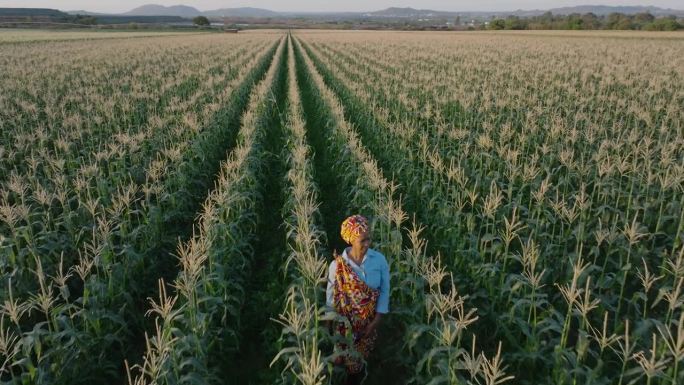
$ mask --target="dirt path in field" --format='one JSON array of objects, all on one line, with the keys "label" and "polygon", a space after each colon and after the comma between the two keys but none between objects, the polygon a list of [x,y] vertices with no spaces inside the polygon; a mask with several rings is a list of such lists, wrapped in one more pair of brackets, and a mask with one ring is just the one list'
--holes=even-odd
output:
[{"label": "dirt path in field", "polygon": [[[354,126],[364,147],[372,154],[384,176],[393,176],[399,181],[398,190],[403,198],[403,206],[410,218],[414,213],[419,223],[427,225],[427,230],[420,235],[427,241],[426,255],[453,256],[453,250],[446,241],[447,236],[440,232],[438,227],[430,227],[431,221],[451,220],[437,210],[425,204],[424,196],[433,196],[444,191],[433,186],[405,183],[416,179],[417,175],[411,171],[422,166],[397,167],[396,157],[398,152],[405,158],[410,159],[409,151],[396,146],[390,148],[383,138],[378,138],[370,127],[380,127],[388,131],[387,123],[380,122],[375,116],[371,108],[366,104],[336,75],[335,70],[318,58],[316,53],[303,41],[303,47],[308,50],[310,56],[330,90],[334,92],[343,107],[345,119]],[[442,258],[448,268],[455,273],[453,278],[459,290],[476,294],[482,287],[474,281],[475,273],[469,270],[466,263],[464,267],[454,266],[454,259]],[[491,308],[491,298],[485,295],[472,295],[465,300],[469,308]],[[495,313],[480,313],[478,324],[484,330],[497,330],[498,326]],[[480,332],[478,343],[482,348],[486,346],[495,351],[498,341],[489,337],[492,333]],[[448,238],[455,239],[456,233],[449,233]],[[491,326],[482,327],[486,324]]]},{"label": "dirt path in field", "polygon": [[[339,225],[345,217],[345,215],[350,209],[345,196],[348,186],[343,186],[334,171],[335,154],[327,150],[327,140],[329,133],[326,122],[313,100],[312,90],[308,87],[308,83],[305,79],[306,74],[302,61],[296,60],[297,75],[308,142],[311,149],[311,162],[314,167],[313,178],[319,189],[319,210],[321,214],[322,226],[326,234],[327,243],[325,247],[327,251],[326,261],[332,261],[333,250],[341,252],[345,246],[339,235]],[[323,347],[325,354],[330,354],[332,347]],[[296,58],[298,54],[295,47]]]},{"label": "dirt path in field", "polygon": [[[354,207],[349,207],[348,196],[352,186],[345,186],[340,182],[341,178],[334,171],[339,161],[339,155],[328,150],[327,140],[332,134],[329,129],[326,119],[322,117],[314,100],[315,94],[309,83],[305,80],[306,74],[305,67],[300,57],[300,53],[296,49],[298,82],[300,87],[308,140],[312,150],[312,160],[314,167],[314,178],[320,190],[320,209],[323,219],[323,224],[328,240],[327,248],[330,252],[328,261],[332,260],[332,249],[341,252],[346,245],[342,240],[339,234],[339,225],[347,215],[356,211]],[[368,369],[368,376],[363,385],[386,384],[402,384],[406,378],[405,369],[398,365],[400,350],[385,342],[399,338],[393,335],[392,331],[387,329],[387,320],[384,325],[385,329],[380,325],[378,345],[369,360]],[[341,382],[333,380],[333,385]]]},{"label": "dirt path in field", "polygon": [[322,224],[327,236],[327,248],[331,254],[329,260],[332,260],[333,249],[341,252],[345,246],[339,235],[339,226],[349,209],[345,195],[349,186],[341,186],[341,179],[332,171],[336,158],[335,154],[328,151],[326,142],[328,134],[327,123],[322,117],[312,101],[312,92],[304,80],[305,73],[301,64],[297,60],[297,74],[301,97],[307,136],[312,153],[311,161],[314,167],[314,180],[320,191],[320,205],[319,209],[322,215]]},{"label": "dirt path in field", "polygon": [[228,363],[229,383],[248,384],[272,384],[279,373],[269,368],[270,361],[277,353],[277,348],[274,342],[278,340],[281,331],[279,326],[271,320],[277,318],[282,308],[281,298],[285,286],[281,266],[287,258],[288,250],[282,214],[284,200],[286,163],[282,153],[285,147],[281,111],[285,111],[285,102],[286,66],[287,54],[284,52],[280,65],[274,97],[277,101],[277,108],[273,112],[266,134],[263,155],[266,159],[262,177],[262,203],[257,230],[257,238],[254,244],[254,256],[250,274],[247,275],[244,304],[242,310],[240,335],[240,347],[234,361]]}]

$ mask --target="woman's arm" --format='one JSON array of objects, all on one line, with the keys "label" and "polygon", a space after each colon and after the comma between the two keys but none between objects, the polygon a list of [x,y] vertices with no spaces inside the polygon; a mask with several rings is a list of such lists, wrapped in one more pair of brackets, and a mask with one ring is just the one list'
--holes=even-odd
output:
[{"label": "woman's arm", "polygon": [[390,279],[389,266],[385,263],[384,267],[381,270],[381,277],[379,291],[379,296],[377,301],[376,310],[377,313],[389,313],[390,285]]},{"label": "woman's arm", "polygon": [[372,333],[375,328],[379,325],[384,314],[389,312],[390,283],[389,266],[386,263],[384,267],[381,271],[381,281],[379,290],[380,292],[377,303],[376,308],[376,312],[375,316],[371,322],[366,328],[364,332],[364,336]]}]

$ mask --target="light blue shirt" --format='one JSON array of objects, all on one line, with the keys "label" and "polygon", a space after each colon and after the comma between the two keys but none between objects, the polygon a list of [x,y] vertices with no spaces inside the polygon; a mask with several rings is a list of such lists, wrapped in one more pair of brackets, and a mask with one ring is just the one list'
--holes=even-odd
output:
[{"label": "light blue shirt", "polygon": [[[350,259],[347,254],[347,250],[351,248],[346,248],[343,252],[341,256],[350,266],[363,282],[373,289],[379,290],[379,295],[376,306],[376,312],[384,314],[389,313],[390,279],[389,266],[383,254],[375,250],[369,248],[364,257],[360,266]],[[337,263],[334,258],[329,267],[328,279],[326,293],[327,305],[333,308],[333,290],[336,273]]]}]

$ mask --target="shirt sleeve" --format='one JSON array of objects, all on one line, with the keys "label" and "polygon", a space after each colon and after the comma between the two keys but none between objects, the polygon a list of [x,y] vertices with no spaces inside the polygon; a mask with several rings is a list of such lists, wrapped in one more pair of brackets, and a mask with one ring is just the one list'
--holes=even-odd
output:
[{"label": "shirt sleeve", "polygon": [[385,262],[381,272],[380,293],[378,299],[376,307],[376,312],[384,314],[389,313],[390,282],[390,278],[389,267]]},{"label": "shirt sleeve", "polygon": [[333,308],[333,290],[335,278],[336,270],[336,260],[333,260],[330,264],[328,273],[328,277],[326,291],[326,305]]}]

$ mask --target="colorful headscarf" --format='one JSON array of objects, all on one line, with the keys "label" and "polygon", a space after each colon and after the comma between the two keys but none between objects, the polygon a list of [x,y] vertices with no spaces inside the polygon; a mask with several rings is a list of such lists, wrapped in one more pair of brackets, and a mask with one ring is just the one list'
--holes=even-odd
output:
[{"label": "colorful headscarf", "polygon": [[350,244],[364,232],[368,232],[369,228],[368,220],[361,215],[353,215],[344,220],[341,226],[341,235],[344,241]]}]

